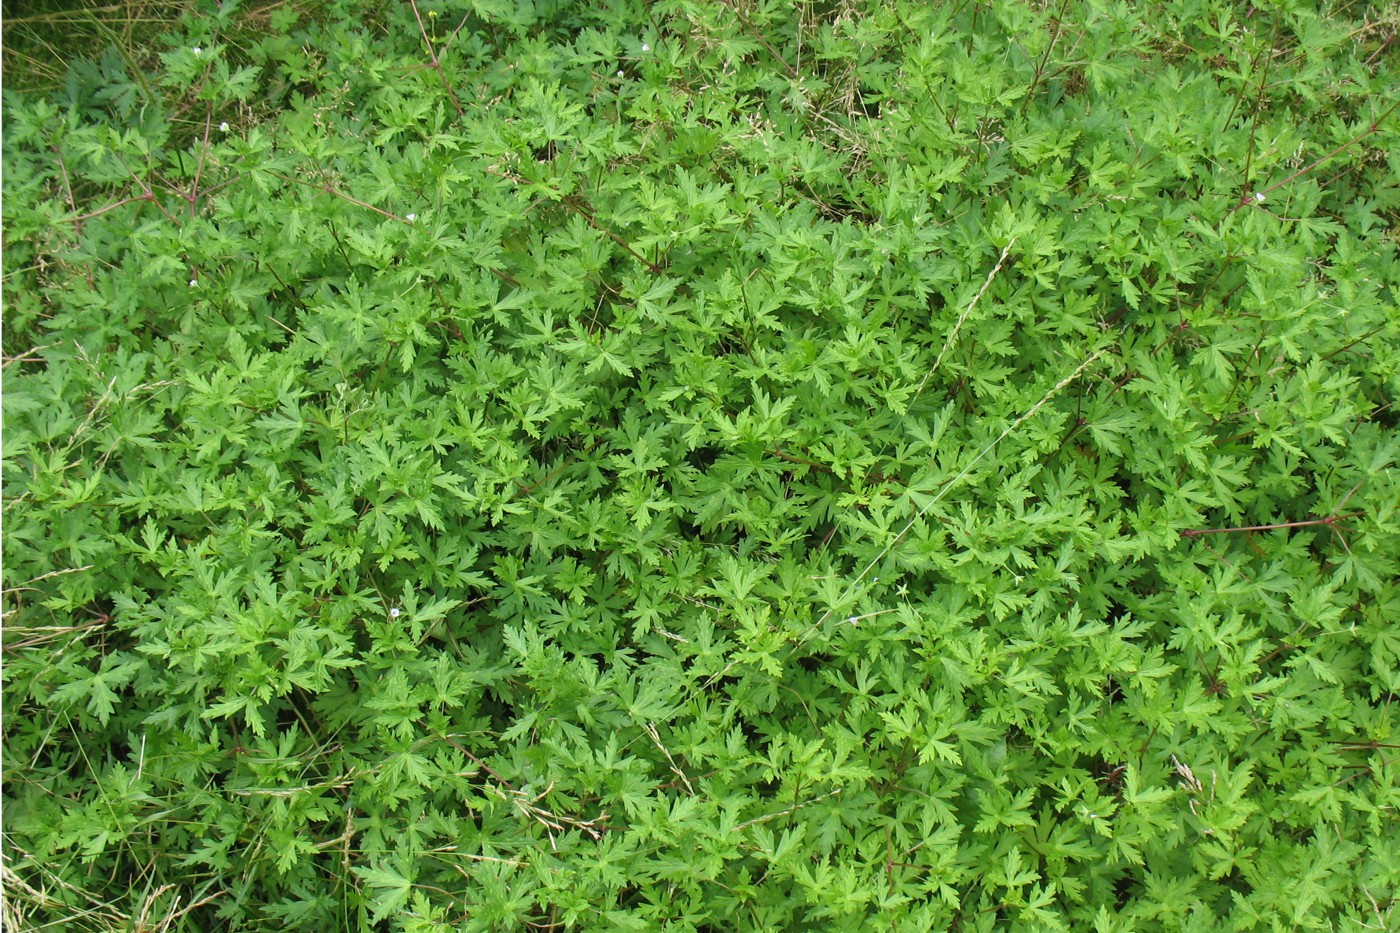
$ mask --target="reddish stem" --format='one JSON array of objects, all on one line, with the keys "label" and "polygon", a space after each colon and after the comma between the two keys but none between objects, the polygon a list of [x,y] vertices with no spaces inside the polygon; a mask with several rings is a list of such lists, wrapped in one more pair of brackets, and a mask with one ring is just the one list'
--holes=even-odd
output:
[{"label": "reddish stem", "polygon": [[657,265],[648,260],[637,252],[634,248],[618,235],[608,228],[598,222],[590,211],[586,210],[575,203],[573,198],[567,197],[560,200],[566,206],[580,215],[592,226],[614,241],[636,259],[643,264],[655,275],[659,276],[663,274],[663,270]]},{"label": "reddish stem", "polygon": [[464,117],[464,110],[450,84],[442,68],[435,48],[425,28],[417,5],[416,0],[410,0],[410,5],[413,11],[422,37],[430,53],[431,65],[438,74],[441,81],[450,98],[459,118]]},{"label": "reddish stem", "polygon": [[725,6],[729,7],[752,37],[765,47],[769,52],[795,80],[800,79],[799,72],[785,60],[771,44],[761,35],[760,31],[754,28],[732,0],[723,0]]},{"label": "reddish stem", "polygon": [[212,104],[206,108],[206,119],[203,138],[199,160],[191,187],[185,198],[190,207],[190,216],[192,220],[195,213],[195,208],[202,172],[209,148],[209,140],[212,118]]},{"label": "reddish stem", "polygon": [[1332,526],[1343,520],[1356,517],[1365,514],[1364,512],[1355,512],[1342,515],[1336,515],[1323,518],[1291,522],[1263,525],[1184,530],[1180,533],[1184,537],[1197,537],[1210,534],[1260,532],[1293,528],[1316,526]]},{"label": "reddish stem", "polygon": [[73,197],[70,177],[62,154],[61,147],[56,145],[52,148],[57,157],[60,168],[62,173],[66,198],[72,210],[76,212],[76,203]]},{"label": "reddish stem", "polygon": [[154,196],[148,193],[138,196],[125,198],[107,206],[85,214],[65,219],[64,222],[71,223],[80,223],[111,211],[130,203],[152,201]]},{"label": "reddish stem", "polygon": [[1384,120],[1400,106],[1400,100],[1397,100],[1378,117],[1363,131],[1310,164],[1279,181],[1261,190],[1254,195],[1246,194],[1232,210],[1236,211],[1254,201],[1258,195],[1265,195],[1287,184],[1333,158],[1341,152],[1377,131]]},{"label": "reddish stem", "polygon": [[388,218],[410,226],[412,222],[395,214],[345,194],[328,183],[317,184],[275,172],[269,172],[274,176],[288,182],[315,189],[369,210]]},{"label": "reddish stem", "polygon": [[154,205],[159,211],[177,227],[182,226],[178,220],[168,212],[155,196],[153,189],[130,169],[130,167],[126,166],[128,172],[136,183],[140,186],[143,192],[144,198]]}]

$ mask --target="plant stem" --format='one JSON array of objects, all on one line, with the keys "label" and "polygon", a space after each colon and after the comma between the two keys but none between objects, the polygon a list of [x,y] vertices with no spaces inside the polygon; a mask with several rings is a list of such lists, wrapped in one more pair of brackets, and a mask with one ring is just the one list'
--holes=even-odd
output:
[{"label": "plant stem", "polygon": [[412,9],[423,40],[427,46],[430,56],[432,66],[437,73],[443,85],[449,96],[459,118],[464,117],[464,110],[441,66],[439,57],[430,37],[424,26],[416,0],[410,0],[410,5]]},{"label": "plant stem", "polygon": [[1347,514],[1292,522],[1250,526],[1224,527],[1185,530],[1180,533],[1184,537],[1197,537],[1209,534],[1257,532],[1324,525],[1331,526],[1342,520],[1357,517],[1365,512],[1354,512]]},{"label": "plant stem", "polygon": [[[1389,107],[1364,130],[1346,142],[1338,146],[1317,160],[1283,179],[1257,192],[1255,196],[1266,195],[1305,174],[1333,158],[1341,152],[1377,131],[1386,118],[1400,106],[1400,99]],[[1238,204],[1232,209],[1232,213],[1253,202],[1254,197],[1246,193]]]}]

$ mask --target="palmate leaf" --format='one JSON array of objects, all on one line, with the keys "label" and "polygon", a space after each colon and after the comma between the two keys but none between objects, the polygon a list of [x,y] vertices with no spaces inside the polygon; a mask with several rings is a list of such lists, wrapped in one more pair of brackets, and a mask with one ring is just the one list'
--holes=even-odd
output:
[{"label": "palmate leaf", "polygon": [[369,911],[369,923],[376,924],[387,917],[400,911],[408,902],[414,887],[411,877],[405,875],[401,860],[396,859],[392,861],[381,861],[372,866],[352,866],[353,873],[364,882],[367,889],[366,907]]}]

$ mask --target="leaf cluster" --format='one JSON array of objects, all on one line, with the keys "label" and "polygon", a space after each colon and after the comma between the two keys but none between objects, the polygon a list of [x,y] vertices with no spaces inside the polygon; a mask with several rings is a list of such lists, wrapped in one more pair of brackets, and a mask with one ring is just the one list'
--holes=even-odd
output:
[{"label": "leaf cluster", "polygon": [[1400,200],[1393,25],[1293,2],[841,3],[423,2],[365,10],[344,1],[309,19],[281,9],[258,35],[194,13],[160,41],[149,73],[118,53],[74,66],[60,91],[5,95],[4,722],[7,924],[89,929],[644,930],[1246,930],[1387,928],[1400,890],[1395,712],[1400,675],[1396,397],[1400,390]]}]

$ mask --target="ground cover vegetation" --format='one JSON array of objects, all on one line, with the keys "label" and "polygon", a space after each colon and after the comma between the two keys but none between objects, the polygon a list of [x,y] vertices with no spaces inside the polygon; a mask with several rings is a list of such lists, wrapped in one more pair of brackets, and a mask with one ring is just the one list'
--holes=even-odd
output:
[{"label": "ground cover vegetation", "polygon": [[1400,143],[1395,18],[1382,4],[1206,0],[918,2],[416,2],[164,7],[160,28],[95,31],[105,45],[49,82],[12,80],[4,101],[4,878],[10,930],[1395,930],[1400,879],[1398,492]]}]

